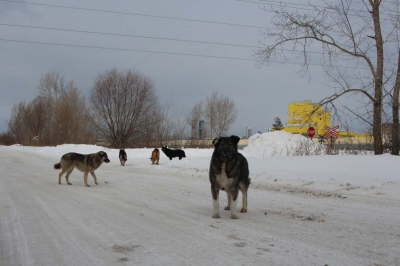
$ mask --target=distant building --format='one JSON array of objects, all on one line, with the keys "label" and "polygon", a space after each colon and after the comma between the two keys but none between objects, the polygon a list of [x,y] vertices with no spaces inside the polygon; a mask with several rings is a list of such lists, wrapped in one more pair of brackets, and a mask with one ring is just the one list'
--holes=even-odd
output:
[{"label": "distant building", "polygon": [[[322,109],[322,107],[312,103],[311,101],[306,100],[306,101],[290,103],[288,107],[288,124],[284,126],[283,130],[291,133],[298,134],[306,135],[309,127],[311,126],[315,127],[316,135],[323,135],[326,131],[324,127],[326,126],[331,127],[331,116],[330,112]],[[314,113],[311,115],[312,111]]]},{"label": "distant building", "polygon": [[204,124],[204,120],[196,119],[195,118],[192,122],[191,129],[191,139],[204,139],[205,133]]},{"label": "distant building", "polygon": [[253,128],[249,127],[247,129],[247,137],[253,136],[252,135],[252,129]]},{"label": "distant building", "polygon": [[[317,139],[318,135],[323,135],[326,131],[325,126],[331,128],[331,115],[330,111],[325,110],[324,111],[322,107],[312,103],[311,101],[306,100],[301,102],[293,102],[288,105],[288,124],[284,125],[283,130],[294,134],[299,134],[307,136],[307,131],[310,126],[314,127],[315,131],[315,138]],[[342,130],[338,130],[339,134],[339,139],[336,141],[337,143],[346,142],[346,143],[350,141],[360,143],[372,143],[373,139],[372,134],[368,133],[358,133],[350,131]],[[386,128],[386,132],[392,131],[389,125]],[[383,132],[385,136],[385,124]],[[390,134],[386,134],[387,137]]]}]

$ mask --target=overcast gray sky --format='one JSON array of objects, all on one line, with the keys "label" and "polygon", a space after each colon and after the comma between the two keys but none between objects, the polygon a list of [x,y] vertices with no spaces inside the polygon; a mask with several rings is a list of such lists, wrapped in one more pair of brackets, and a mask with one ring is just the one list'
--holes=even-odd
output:
[{"label": "overcast gray sky", "polygon": [[[37,94],[39,80],[42,74],[54,70],[64,76],[66,80],[73,80],[81,91],[87,94],[98,74],[114,67],[120,70],[134,69],[152,78],[161,101],[172,95],[175,109],[182,114],[188,113],[195,103],[203,100],[215,90],[227,95],[235,101],[238,111],[238,118],[228,134],[244,135],[245,124],[253,128],[253,133],[266,130],[271,127],[274,117],[280,117],[283,122],[287,122],[287,108],[289,102],[307,100],[318,101],[332,91],[325,83],[324,73],[319,67],[311,66],[311,79],[299,73],[300,65],[274,63],[257,69],[255,61],[190,56],[184,55],[87,48],[12,42],[5,40],[14,40],[86,46],[92,46],[134,50],[254,59],[252,48],[140,38],[27,28],[22,26],[41,27],[165,38],[258,46],[258,42],[261,38],[258,27],[247,27],[154,17],[64,8],[0,1],[0,70],[0,132],[7,129],[6,121],[9,117],[12,105],[21,101],[31,101]],[[168,17],[236,24],[270,27],[271,13],[260,10],[257,4],[231,0],[204,0],[200,1],[166,0],[89,0],[85,1],[71,0],[33,0],[27,2]],[[307,3],[307,1],[287,0],[287,2]]]}]

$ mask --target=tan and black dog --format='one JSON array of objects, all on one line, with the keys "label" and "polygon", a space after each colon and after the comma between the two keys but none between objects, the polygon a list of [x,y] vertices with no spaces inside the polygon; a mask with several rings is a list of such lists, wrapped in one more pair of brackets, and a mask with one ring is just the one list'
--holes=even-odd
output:
[{"label": "tan and black dog", "polygon": [[155,148],[152,152],[151,158],[150,159],[152,162],[153,165],[156,161],[156,165],[159,165],[159,161],[160,155],[159,149]]},{"label": "tan and black dog", "polygon": [[124,165],[127,160],[127,155],[124,149],[120,149],[119,154],[119,158],[122,166],[124,166]]},{"label": "tan and black dog", "polygon": [[103,162],[109,163],[110,161],[108,158],[107,153],[101,151],[97,153],[89,154],[85,155],[77,153],[68,153],[63,155],[60,162],[54,165],[54,169],[63,169],[59,175],[59,183],[61,186],[61,179],[63,174],[67,172],[66,179],[68,185],[73,185],[69,181],[69,177],[75,167],[80,171],[84,172],[84,182],[87,188],[91,186],[87,184],[87,179],[89,172],[93,177],[96,185],[98,185],[96,176],[94,172]]},{"label": "tan and black dog", "polygon": [[238,219],[236,212],[236,207],[239,190],[241,190],[243,196],[242,201],[242,207],[240,211],[241,213],[247,212],[247,193],[250,183],[248,163],[245,157],[237,151],[237,145],[240,139],[239,137],[232,135],[233,136],[216,138],[212,141],[215,147],[210,164],[209,176],[211,184],[211,189],[213,200],[214,211],[213,218],[220,218],[219,209],[219,190],[225,190],[228,198],[228,204],[225,208],[225,210],[230,210],[231,215],[231,219]]}]

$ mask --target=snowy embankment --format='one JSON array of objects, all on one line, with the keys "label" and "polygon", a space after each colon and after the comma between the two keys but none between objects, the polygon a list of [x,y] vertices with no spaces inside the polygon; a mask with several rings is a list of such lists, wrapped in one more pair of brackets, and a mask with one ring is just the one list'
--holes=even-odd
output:
[{"label": "snowy embankment", "polygon": [[[249,141],[249,146],[241,151],[249,161],[251,184],[249,191],[249,213],[239,215],[239,220],[231,220],[227,212],[221,211],[221,219],[212,219],[212,205],[208,173],[212,149],[185,149],[186,158],[169,160],[161,151],[160,165],[151,165],[150,156],[152,149],[127,149],[128,160],[123,168],[119,163],[118,150],[88,145],[64,145],[53,147],[0,146],[0,265],[290,265],[400,265],[398,250],[400,243],[400,188],[399,157],[389,155],[297,156],[284,156],[275,151],[288,148],[294,138],[302,137],[280,132],[273,132],[253,136]],[[83,174],[76,170],[70,175],[71,186],[67,186],[64,177],[61,186],[57,184],[59,172],[52,168],[66,152],[91,153],[101,151],[107,152],[111,163],[102,165],[96,172],[100,184],[87,189],[83,183]],[[225,193],[221,193],[220,209],[227,203]],[[93,180],[89,175],[89,184],[93,185]]]}]

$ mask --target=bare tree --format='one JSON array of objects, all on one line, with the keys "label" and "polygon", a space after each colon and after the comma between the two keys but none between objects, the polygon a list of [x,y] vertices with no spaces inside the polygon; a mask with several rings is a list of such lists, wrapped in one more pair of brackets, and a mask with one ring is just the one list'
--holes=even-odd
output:
[{"label": "bare tree", "polygon": [[198,139],[197,131],[196,134],[195,132],[198,124],[202,117],[203,113],[203,103],[202,101],[200,102],[195,104],[192,109],[190,113],[188,114],[186,118],[186,122],[191,128],[191,134],[195,134],[190,137],[193,139]]},{"label": "bare tree", "polygon": [[87,143],[91,137],[89,123],[89,119],[87,114],[87,110],[85,106],[85,98],[74,84],[74,81],[65,82],[64,77],[54,71],[45,74],[41,77],[39,85],[39,95],[49,106],[46,119],[48,125],[46,135],[47,135],[46,144],[55,145],[65,143]]},{"label": "bare tree", "polygon": [[159,147],[162,145],[166,145],[165,143],[170,140],[174,130],[175,125],[172,121],[174,117],[174,114],[171,114],[171,108],[173,99],[170,97],[163,103],[157,105],[157,110],[155,111],[157,119],[155,124],[153,125],[151,132],[153,133],[148,136],[152,136],[151,147]]},{"label": "bare tree", "polygon": [[[90,124],[85,105],[85,97],[81,95],[77,87],[75,86],[73,81],[65,82],[63,77],[54,71],[45,74],[40,78],[39,87],[39,95],[33,100],[27,104],[23,102],[17,104],[12,108],[10,119],[8,123],[9,132],[14,136],[17,142],[26,145],[32,145],[33,143],[37,145],[56,145],[64,143],[90,143],[92,139]],[[33,136],[39,136],[38,140],[33,141]]]},{"label": "bare tree", "polygon": [[22,144],[28,143],[27,142],[30,136],[28,136],[25,123],[26,119],[26,107],[25,102],[21,102],[17,104],[14,104],[11,110],[11,113],[10,118],[8,121],[8,129],[9,131],[15,139],[17,143]]},{"label": "bare tree", "polygon": [[[331,4],[325,1],[323,6],[309,4],[310,12],[302,13],[298,10],[291,12],[285,7],[274,9],[275,15],[272,22],[277,31],[266,31],[266,36],[270,39],[274,39],[274,43],[259,50],[257,54],[261,64],[270,62],[278,56],[282,56],[286,59],[290,53],[300,56],[302,60],[302,70],[307,72],[315,49],[314,43],[320,44],[324,68],[329,80],[340,87],[334,94],[320,101],[318,105],[325,105],[332,102],[345,94],[362,95],[366,97],[372,105],[373,113],[373,129],[375,154],[383,154],[382,135],[382,100],[384,96],[384,86],[393,79],[393,75],[385,75],[385,68],[392,66],[390,51],[383,46],[388,40],[394,29],[389,29],[382,34],[381,25],[381,9],[382,0],[361,0],[362,6],[358,6],[351,0],[342,0],[337,4]],[[357,63],[348,66],[348,60],[353,60]]]},{"label": "bare tree", "polygon": [[[393,142],[392,153],[394,155],[399,155],[400,145],[400,135],[399,137],[400,132],[399,127],[400,129],[399,118],[399,103],[400,81],[400,17],[398,12],[400,7],[399,1],[394,1],[395,6],[397,11],[397,16],[391,16],[391,21],[394,28],[392,41],[396,44],[398,52],[397,71],[396,78],[393,90],[392,109],[393,118],[392,135]],[[396,68],[393,69],[396,70]]]},{"label": "bare tree", "polygon": [[45,143],[48,136],[45,135],[45,129],[49,126],[47,118],[48,114],[50,110],[50,104],[41,97],[37,97],[26,106],[25,124],[30,136],[38,136],[37,145],[39,145],[44,142]]},{"label": "bare tree", "polygon": [[110,142],[112,147],[121,148],[138,145],[138,140],[144,135],[149,134],[150,127],[154,126],[158,118],[156,114],[158,104],[158,100],[155,94],[154,86],[151,80],[143,75],[132,71],[120,72],[115,69],[111,69],[103,74],[99,74],[95,81],[90,93],[90,119],[103,138]]},{"label": "bare tree", "polygon": [[206,99],[204,115],[205,115],[206,123],[212,138],[215,136],[220,136],[224,135],[228,131],[230,127],[235,121],[237,117],[237,113],[234,101],[227,96],[221,95],[217,92],[214,91],[211,96]]},{"label": "bare tree", "polygon": [[399,47],[398,66],[395,84],[393,92],[393,98],[392,111],[393,115],[392,136],[392,154],[395,155],[399,155],[400,144],[399,129],[400,125],[399,124],[399,102],[400,80],[400,49]]},{"label": "bare tree", "polygon": [[210,138],[213,139],[215,135],[214,132],[216,120],[217,106],[217,101],[218,93],[214,91],[210,97],[207,97],[205,104],[204,114],[205,118],[205,126],[210,135]]},{"label": "bare tree", "polygon": [[195,104],[191,111],[187,116],[186,121],[188,125],[192,125],[194,120],[200,120],[203,114],[203,103],[202,101],[200,102]]}]

